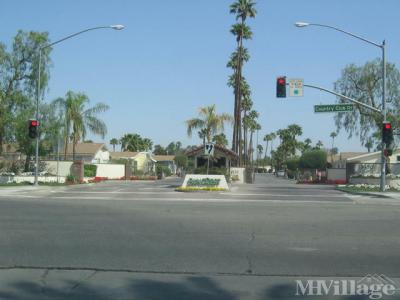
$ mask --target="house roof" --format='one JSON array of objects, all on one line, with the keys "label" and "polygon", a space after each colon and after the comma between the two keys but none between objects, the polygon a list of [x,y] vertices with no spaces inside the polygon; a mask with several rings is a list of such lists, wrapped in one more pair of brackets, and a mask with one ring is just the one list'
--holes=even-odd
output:
[{"label": "house roof", "polygon": [[153,158],[157,161],[174,161],[175,157],[175,155],[153,155]]},{"label": "house roof", "polygon": [[358,156],[366,154],[365,152],[341,152],[341,153],[331,156],[329,153],[327,156],[327,162],[330,163],[337,161],[343,160],[347,160],[352,158]]},{"label": "house roof", "polygon": [[110,152],[110,157],[114,159],[117,159],[126,158],[126,159],[135,157],[139,152],[123,151],[125,152]]},{"label": "house roof", "polygon": [[[238,156],[236,153],[222,145],[216,144],[214,145],[215,149],[214,151],[217,152],[221,153],[226,156],[230,159],[233,160],[237,160]],[[196,156],[200,155],[204,153],[204,149],[205,145],[201,145],[190,149],[185,152],[186,155],[190,157],[191,156]]]},{"label": "house roof", "polygon": [[[93,155],[103,148],[105,148],[105,144],[103,143],[77,143],[77,145],[75,147],[75,154],[81,155],[84,154],[88,154]],[[67,147],[67,154],[72,154],[73,152],[73,144],[69,143]],[[64,153],[64,148],[62,148],[61,150],[60,148],[60,153]]]}]

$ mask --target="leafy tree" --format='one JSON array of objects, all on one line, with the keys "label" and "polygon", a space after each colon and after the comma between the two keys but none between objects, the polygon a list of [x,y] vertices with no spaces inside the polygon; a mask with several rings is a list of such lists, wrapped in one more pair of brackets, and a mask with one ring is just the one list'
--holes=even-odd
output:
[{"label": "leafy tree", "polygon": [[215,105],[210,105],[212,106],[203,107],[199,109],[199,118],[190,119],[186,121],[187,129],[187,133],[190,138],[193,130],[196,129],[204,130],[205,137],[207,140],[207,142],[211,142],[213,136],[220,132],[224,131],[224,123],[232,121],[232,117],[226,113],[218,114],[216,113],[216,109]]},{"label": "leafy tree", "polygon": [[[7,139],[11,140],[15,139],[15,133],[14,129],[11,125],[18,112],[18,110],[29,102],[33,101],[37,87],[37,73],[39,63],[38,56],[38,51],[40,47],[49,43],[48,37],[48,33],[41,33],[32,31],[26,32],[20,30],[14,38],[11,49],[7,52],[7,48],[4,44],[0,43],[0,153],[2,150],[3,141]],[[49,79],[49,64],[50,60],[49,56],[51,49],[50,47],[42,51],[42,66],[41,64],[42,73],[40,85],[40,90],[44,91]],[[26,117],[30,118],[34,117],[34,111],[32,114]]]},{"label": "leafy tree", "polygon": [[90,102],[88,96],[83,93],[75,93],[71,91],[68,91],[65,98],[58,98],[52,103],[57,106],[64,115],[64,134],[65,144],[64,155],[66,159],[68,143],[71,139],[73,148],[73,159],[75,159],[75,152],[76,145],[80,140],[84,140],[88,132],[88,131],[94,134],[99,135],[103,138],[107,132],[106,124],[96,116],[100,113],[108,110],[109,106],[103,103],[98,103],[93,106],[88,108],[87,106]]},{"label": "leafy tree", "polygon": [[[335,91],[355,99],[378,109],[381,109],[382,95],[382,61],[377,59],[366,63],[364,66],[358,66],[351,64],[345,67],[340,78],[335,83]],[[379,141],[381,136],[380,130],[383,119],[380,113],[355,105],[354,112],[346,112],[338,113],[335,117],[336,126],[338,131],[344,128],[350,138],[354,135],[359,136],[362,144],[365,145],[370,138]],[[394,124],[398,124],[400,113],[400,73],[394,64],[387,63],[387,93],[386,97],[387,103],[388,120],[392,121]],[[339,102],[344,102],[344,100],[339,100]]]},{"label": "leafy tree", "polygon": [[160,145],[158,144],[154,146],[153,154],[156,155],[166,155],[167,153],[167,151]]},{"label": "leafy tree", "polygon": [[304,169],[323,169],[326,167],[327,161],[327,154],[325,151],[319,150],[311,150],[311,151],[304,152],[300,158],[299,166]]},{"label": "leafy tree", "polygon": [[113,152],[115,152],[115,146],[119,144],[119,140],[115,138],[112,138],[110,141],[110,143],[113,147]]},{"label": "leafy tree", "polygon": [[174,161],[175,159],[175,162],[178,168],[186,168],[188,164],[188,160],[187,156],[181,153],[180,153],[176,155]]},{"label": "leafy tree", "polygon": [[217,144],[221,145],[226,146],[228,145],[228,141],[225,134],[224,133],[220,133],[220,134],[215,135],[212,140],[215,144]]}]

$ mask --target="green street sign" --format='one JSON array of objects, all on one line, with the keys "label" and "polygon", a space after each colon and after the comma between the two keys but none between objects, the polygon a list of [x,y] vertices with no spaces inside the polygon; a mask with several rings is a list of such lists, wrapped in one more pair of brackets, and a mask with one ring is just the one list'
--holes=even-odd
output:
[{"label": "green street sign", "polygon": [[346,112],[353,111],[354,109],[354,105],[352,104],[332,104],[330,105],[315,105],[314,108],[314,112],[316,113],[335,112]]}]

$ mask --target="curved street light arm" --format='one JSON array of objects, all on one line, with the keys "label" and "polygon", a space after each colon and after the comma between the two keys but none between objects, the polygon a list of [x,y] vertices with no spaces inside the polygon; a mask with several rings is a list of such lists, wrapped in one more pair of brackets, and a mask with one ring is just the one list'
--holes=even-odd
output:
[{"label": "curved street light arm", "polygon": [[321,24],[313,23],[311,23],[307,25],[309,25],[323,27],[332,29],[343,33],[353,37],[361,40],[368,43],[376,46],[380,48],[383,48],[384,46],[383,44],[379,44],[369,40],[357,35],[341,29],[333,26]]},{"label": "curved street light arm", "polygon": [[94,30],[101,29],[112,28],[109,26],[96,26],[98,27],[94,27],[83,30],[65,37],[61,39],[51,43],[47,45],[42,46],[39,50],[43,50],[43,49],[47,48],[64,41],[68,39],[72,38],[83,33]]}]

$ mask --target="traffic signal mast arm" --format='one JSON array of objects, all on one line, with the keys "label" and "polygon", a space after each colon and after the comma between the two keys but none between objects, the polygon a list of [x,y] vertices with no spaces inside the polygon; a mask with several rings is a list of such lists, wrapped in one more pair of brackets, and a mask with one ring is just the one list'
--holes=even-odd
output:
[{"label": "traffic signal mast arm", "polygon": [[349,97],[335,92],[331,90],[326,89],[318,86],[306,84],[305,84],[302,86],[312,88],[327,92],[337,96],[341,98],[357,104],[366,108],[380,113],[383,114],[383,112],[377,108],[374,107],[363,103],[359,101]]}]

